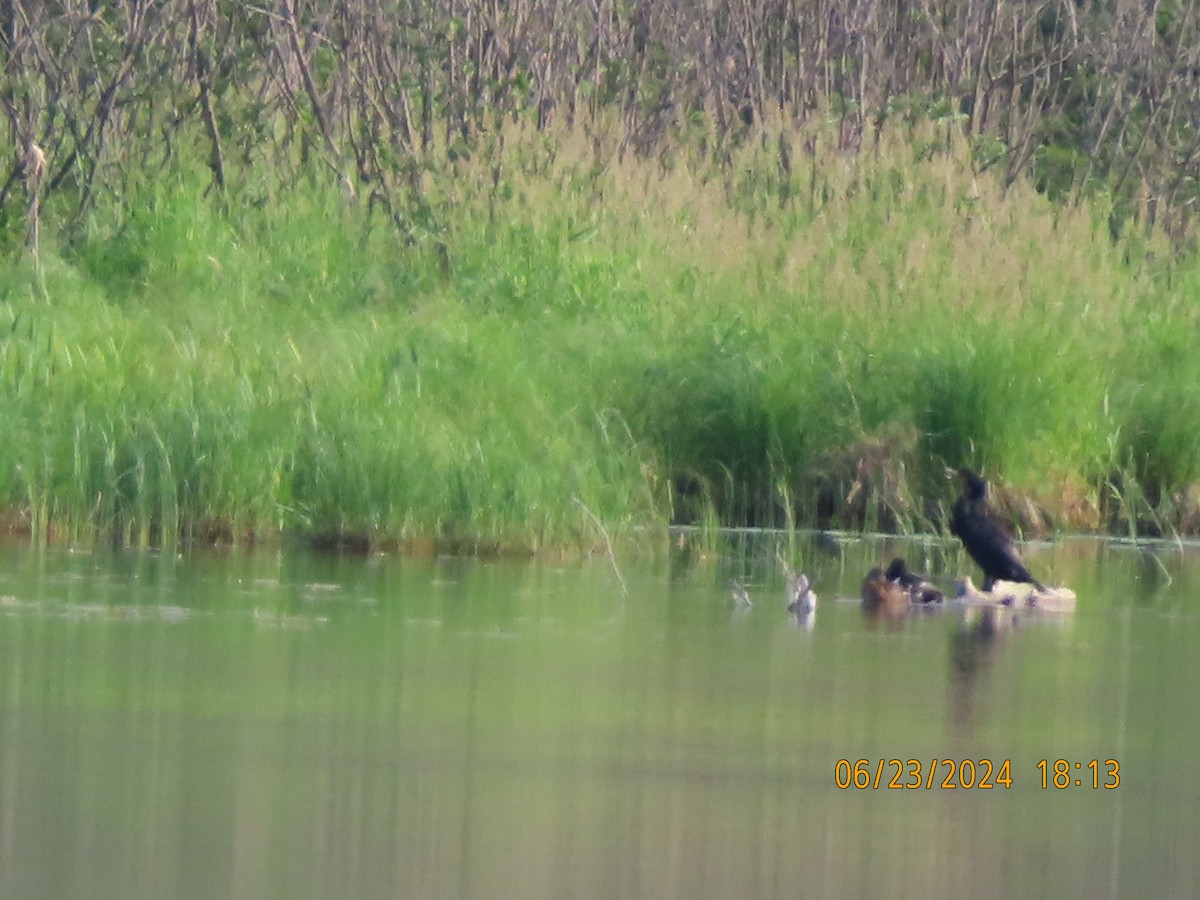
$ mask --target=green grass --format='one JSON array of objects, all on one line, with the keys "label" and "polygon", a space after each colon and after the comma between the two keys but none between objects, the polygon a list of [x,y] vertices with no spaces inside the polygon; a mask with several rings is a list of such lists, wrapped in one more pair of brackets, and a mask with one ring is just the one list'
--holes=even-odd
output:
[{"label": "green grass", "polygon": [[205,198],[202,171],[179,171],[69,227],[56,228],[49,210],[39,263],[11,257],[0,273],[0,504],[37,535],[150,543],[277,536],[364,537],[378,544],[517,550],[596,545],[602,540],[580,503],[618,533],[679,521],[913,529],[934,527],[952,494],[943,466],[973,464],[998,481],[1024,525],[1128,529],[1200,527],[1190,501],[1200,480],[1200,363],[1195,361],[1200,267],[1165,255],[1153,235],[1111,240],[1103,207],[1058,208],[1023,183],[1004,193],[989,175],[975,175],[965,143],[920,130],[868,138],[858,160],[844,159],[822,134],[789,134],[791,171],[780,168],[777,136],[742,148],[723,168],[682,151],[671,165],[630,159],[575,132],[541,136],[515,128],[487,156],[426,166],[421,214],[403,231],[316,174],[306,185]]}]

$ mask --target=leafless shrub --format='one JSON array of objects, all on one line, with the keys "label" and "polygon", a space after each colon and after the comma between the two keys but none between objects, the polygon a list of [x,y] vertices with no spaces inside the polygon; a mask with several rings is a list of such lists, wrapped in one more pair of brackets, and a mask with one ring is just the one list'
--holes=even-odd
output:
[{"label": "leafless shrub", "polygon": [[543,128],[556,121],[573,126],[620,118],[624,151],[652,155],[700,126],[704,146],[716,154],[763,123],[799,123],[816,114],[838,116],[845,150],[857,153],[868,118],[877,126],[896,116],[943,116],[989,147],[979,165],[1001,165],[1009,182],[1032,171],[1047,190],[1070,198],[1102,181],[1118,198],[1147,197],[1147,217],[1170,217],[1169,226],[1186,232],[1200,161],[1200,56],[1196,0],[948,0],[630,0],[511,0],[261,0],[135,0],[99,5],[79,0],[8,0],[0,5],[0,107],[13,155],[0,206],[23,184],[30,145],[43,148],[47,167],[37,189],[82,216],[102,191],[120,197],[131,178],[153,173],[203,142],[215,192],[224,192],[257,166],[271,166],[278,177],[297,178],[317,160],[352,193],[385,210],[402,228],[422,202],[422,172],[430,159],[478,154],[502,117],[530,116]]}]

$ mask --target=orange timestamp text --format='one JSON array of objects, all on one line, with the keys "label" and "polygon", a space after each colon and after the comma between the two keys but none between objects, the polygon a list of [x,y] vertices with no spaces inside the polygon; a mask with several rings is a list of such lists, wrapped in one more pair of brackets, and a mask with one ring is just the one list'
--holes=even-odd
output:
[{"label": "orange timestamp text", "polygon": [[879,759],[875,760],[861,759],[854,761],[842,758],[836,761],[834,768],[835,787],[842,790],[851,789],[929,790],[938,789],[1011,789],[1013,784],[1011,760],[969,759]]},{"label": "orange timestamp text", "polygon": [[1060,758],[1055,760],[1043,759],[1038,761],[1037,768],[1040,773],[1040,786],[1043,790],[1052,788],[1063,790],[1071,787],[1112,790],[1119,786],[1121,781],[1119,761],[1112,758],[1102,760],[1096,759],[1075,761]]},{"label": "orange timestamp text", "polygon": [[[859,759],[853,761],[843,758],[836,761],[834,767],[834,784],[839,789],[877,790],[992,789],[1011,789],[1014,783],[1011,760],[969,759]],[[1037,761],[1036,768],[1040,775],[1040,786],[1043,790],[1052,788],[1115,789],[1121,784],[1120,764],[1115,758],[1077,761],[1047,758]]]}]

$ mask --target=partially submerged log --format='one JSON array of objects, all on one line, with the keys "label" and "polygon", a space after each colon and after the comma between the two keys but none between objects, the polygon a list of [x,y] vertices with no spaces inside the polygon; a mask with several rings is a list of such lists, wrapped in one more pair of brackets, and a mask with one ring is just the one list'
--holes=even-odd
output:
[{"label": "partially submerged log", "polygon": [[954,599],[968,606],[996,606],[1052,612],[1074,612],[1078,600],[1074,591],[1066,587],[1049,587],[1043,590],[1032,584],[1003,581],[997,581],[991,591],[984,591],[974,585],[969,577],[957,582]]}]

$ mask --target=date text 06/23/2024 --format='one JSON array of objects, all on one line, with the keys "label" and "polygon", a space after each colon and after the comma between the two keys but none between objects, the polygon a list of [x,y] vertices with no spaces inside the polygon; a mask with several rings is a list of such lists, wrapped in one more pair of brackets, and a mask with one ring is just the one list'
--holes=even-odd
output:
[{"label": "date text 06/23/2024", "polygon": [[[1019,775],[1014,778],[1012,760],[968,759],[860,759],[853,761],[842,758],[834,764],[834,784],[839,789],[877,790],[990,789],[1011,789],[1020,779]],[[1114,789],[1120,785],[1120,765],[1116,759],[1069,760],[1044,758],[1035,763],[1036,783],[1043,790],[1078,788],[1091,790]]]}]

